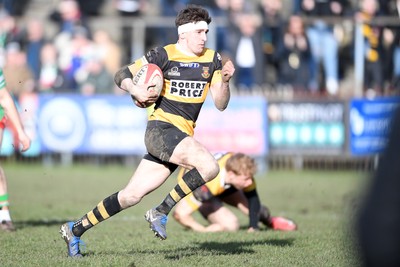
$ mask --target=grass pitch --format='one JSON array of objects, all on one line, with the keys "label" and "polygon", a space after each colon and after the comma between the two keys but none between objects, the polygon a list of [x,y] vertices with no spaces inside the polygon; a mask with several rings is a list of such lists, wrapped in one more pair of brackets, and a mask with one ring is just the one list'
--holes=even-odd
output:
[{"label": "grass pitch", "polygon": [[36,164],[14,163],[4,163],[3,167],[8,177],[11,206],[11,215],[17,228],[17,232],[9,233],[0,232],[0,266],[200,266],[302,266],[306,267],[319,266],[359,266],[352,239],[351,223],[362,187],[368,178],[368,174],[349,171],[272,171],[257,177],[258,190],[262,203],[269,207],[273,215],[285,216],[295,220],[299,227],[297,232],[279,232],[265,229],[251,234],[246,232],[247,218],[235,211],[239,216],[242,228],[238,233],[197,233],[185,230],[170,217],[167,227],[168,239],[162,242],[154,237],[143,217],[145,211],[160,203],[176,182],[172,176],[162,187],[150,194],[138,205],[122,212],[98,225],[84,234],[82,239],[86,244],[86,256],[81,259],[72,259],[67,257],[66,245],[58,233],[60,225],[66,221],[78,219],[104,198],[117,191],[126,184],[134,169],[118,165],[109,165],[98,167],[90,165],[76,165],[69,167],[45,167]]}]

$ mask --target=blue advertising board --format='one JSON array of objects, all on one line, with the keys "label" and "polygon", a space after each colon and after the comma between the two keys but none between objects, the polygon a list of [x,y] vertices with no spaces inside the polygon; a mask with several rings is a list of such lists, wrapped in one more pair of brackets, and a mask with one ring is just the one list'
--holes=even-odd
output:
[{"label": "blue advertising board", "polygon": [[145,152],[144,141],[143,141],[147,118],[146,109],[141,109],[134,106],[130,97],[125,96],[107,95],[99,95],[87,97],[81,95],[71,94],[57,94],[55,95],[40,95],[37,122],[37,129],[40,140],[42,153],[51,152],[68,152],[76,154],[109,154],[113,155],[134,154],[141,154]]},{"label": "blue advertising board", "polygon": [[386,98],[381,98],[372,100],[362,99],[355,99],[350,102],[349,115],[349,139],[350,151],[352,155],[361,156],[381,153],[386,146],[388,134],[390,130],[390,124],[393,113],[400,103],[400,98],[396,97],[390,97]]}]

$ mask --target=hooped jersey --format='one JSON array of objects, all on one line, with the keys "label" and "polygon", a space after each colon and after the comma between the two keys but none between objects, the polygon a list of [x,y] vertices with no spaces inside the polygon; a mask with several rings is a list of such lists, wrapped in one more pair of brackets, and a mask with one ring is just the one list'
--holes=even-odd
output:
[{"label": "hooped jersey", "polygon": [[222,64],[220,55],[212,49],[205,49],[203,54],[199,56],[190,56],[181,51],[178,47],[178,44],[171,44],[163,47],[158,47],[151,50],[139,60],[128,67],[133,73],[143,65],[147,63],[152,63],[158,65],[163,72],[164,78],[164,85],[159,98],[155,104],[154,111],[149,115],[149,120],[158,120],[167,122],[173,124],[188,135],[193,136],[196,122],[202,106],[207,96],[210,86],[222,80],[221,75]]},{"label": "hooped jersey", "polygon": [[[6,86],[6,84],[4,76],[2,69],[0,69],[0,90],[3,90]],[[3,119],[4,115],[4,110],[2,106],[0,106],[0,120]]]}]

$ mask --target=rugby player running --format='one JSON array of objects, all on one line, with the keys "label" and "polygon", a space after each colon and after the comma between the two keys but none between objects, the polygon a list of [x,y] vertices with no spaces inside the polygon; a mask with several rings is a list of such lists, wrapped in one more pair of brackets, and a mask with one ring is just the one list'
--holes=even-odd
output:
[{"label": "rugby player running", "polygon": [[[204,8],[194,5],[189,5],[178,13],[175,23],[178,31],[178,42],[161,47],[156,47],[134,62],[118,71],[115,76],[115,81],[118,86],[129,93],[143,107],[155,102],[154,110],[149,118],[145,134],[145,143],[147,151],[127,185],[121,190],[105,198],[92,210],[76,221],[67,222],[61,226],[60,232],[68,247],[68,255],[72,257],[81,257],[80,238],[84,232],[108,218],[140,202],[144,196],[161,186],[176,168],[180,166],[189,170],[158,206],[147,211],[145,217],[156,237],[162,240],[167,239],[166,226],[168,215],[177,202],[197,188],[216,177],[219,172],[219,165],[211,153],[200,143],[193,138],[196,121],[209,90],[217,110],[224,111],[228,105],[230,97],[229,82],[235,70],[233,63],[229,60],[222,66],[221,56],[216,52],[205,47],[207,39],[208,27],[211,21],[210,15]],[[132,79],[140,67],[148,62],[158,65],[164,73],[164,86],[159,98],[155,92],[148,87],[155,86],[150,84],[140,86],[132,84]]]}]

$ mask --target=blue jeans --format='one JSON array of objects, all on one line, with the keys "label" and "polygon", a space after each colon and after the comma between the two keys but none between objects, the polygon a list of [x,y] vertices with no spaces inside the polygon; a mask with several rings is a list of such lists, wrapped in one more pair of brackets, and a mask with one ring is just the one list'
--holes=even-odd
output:
[{"label": "blue jeans", "polygon": [[400,46],[396,46],[393,52],[393,67],[394,71],[393,73],[394,77],[400,77]]},{"label": "blue jeans", "polygon": [[322,61],[322,64],[324,68],[326,81],[332,81],[338,83],[338,43],[333,33],[333,29],[327,25],[321,23],[309,27],[306,32],[309,39],[312,56],[311,59],[310,74],[311,72],[310,86],[311,90],[318,90],[319,63]]}]

